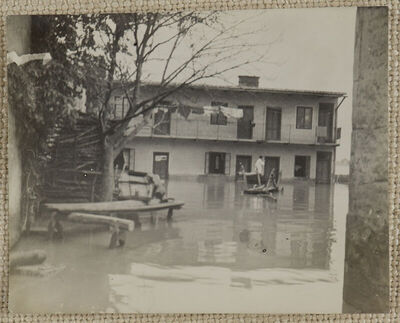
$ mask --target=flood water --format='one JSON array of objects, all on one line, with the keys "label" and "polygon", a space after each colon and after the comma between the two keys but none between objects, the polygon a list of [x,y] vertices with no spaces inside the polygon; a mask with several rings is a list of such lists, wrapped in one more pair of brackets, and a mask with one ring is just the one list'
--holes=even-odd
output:
[{"label": "flood water", "polygon": [[243,182],[224,182],[217,178],[209,178],[207,182],[169,181],[168,188],[169,196],[185,202],[184,208],[175,212],[171,223],[166,223],[163,211],[155,224],[150,222],[147,215],[142,216],[142,229],[129,232],[125,248],[107,249],[111,234],[102,228],[85,225],[67,227],[64,239],[60,241],[47,241],[44,236],[37,235],[24,238],[16,245],[16,250],[44,249],[47,254],[46,265],[62,268],[57,273],[43,276],[10,275],[10,305],[11,312],[28,313],[58,312],[67,313],[100,312],[151,312],[155,313],[182,312],[276,313],[341,312],[344,262],[345,223],[348,206],[348,187],[342,184],[328,185],[317,185],[304,182],[285,184],[283,193],[278,193],[276,202],[267,198],[242,194]]}]

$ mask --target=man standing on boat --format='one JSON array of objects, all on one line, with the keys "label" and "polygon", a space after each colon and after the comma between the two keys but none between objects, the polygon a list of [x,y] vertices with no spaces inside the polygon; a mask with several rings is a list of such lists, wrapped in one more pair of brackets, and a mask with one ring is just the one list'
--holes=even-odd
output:
[{"label": "man standing on boat", "polygon": [[261,178],[264,174],[264,165],[265,167],[264,157],[260,155],[255,164],[255,171],[257,175],[257,178],[259,186],[261,186]]}]

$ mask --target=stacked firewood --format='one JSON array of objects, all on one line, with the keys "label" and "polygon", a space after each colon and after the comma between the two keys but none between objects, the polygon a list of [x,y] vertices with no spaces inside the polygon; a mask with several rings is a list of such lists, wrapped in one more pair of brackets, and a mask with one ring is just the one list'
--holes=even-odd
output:
[{"label": "stacked firewood", "polygon": [[55,150],[45,172],[45,181],[43,190],[46,201],[95,201],[98,196],[101,171],[101,162],[103,149],[102,142],[102,135],[98,120],[88,115],[81,114],[73,126],[71,125],[64,126],[60,132],[53,138],[49,141],[54,145]]}]

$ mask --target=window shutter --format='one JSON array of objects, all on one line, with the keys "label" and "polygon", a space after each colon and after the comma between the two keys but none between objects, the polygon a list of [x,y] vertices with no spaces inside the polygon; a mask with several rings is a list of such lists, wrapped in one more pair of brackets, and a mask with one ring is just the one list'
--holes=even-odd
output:
[{"label": "window shutter", "polygon": [[225,156],[225,175],[230,175],[231,159],[231,155],[230,153],[226,153]]},{"label": "window shutter", "polygon": [[308,180],[310,177],[310,162],[311,158],[310,156],[306,156],[306,165],[305,176]]},{"label": "window shutter", "polygon": [[209,152],[206,152],[205,155],[205,165],[204,174],[208,174],[209,166]]},{"label": "window shutter", "polygon": [[341,139],[341,128],[337,128],[336,131],[336,139]]},{"label": "window shutter", "polygon": [[214,113],[213,112],[210,116],[210,124],[213,125],[217,125],[218,123],[218,118],[217,120],[218,114]]},{"label": "window shutter", "polygon": [[296,124],[296,128],[301,128],[303,127],[304,111],[302,107],[297,107],[297,113]]},{"label": "window shutter", "polygon": [[129,170],[133,171],[134,170],[135,160],[135,151],[134,149],[130,149],[129,152]]}]

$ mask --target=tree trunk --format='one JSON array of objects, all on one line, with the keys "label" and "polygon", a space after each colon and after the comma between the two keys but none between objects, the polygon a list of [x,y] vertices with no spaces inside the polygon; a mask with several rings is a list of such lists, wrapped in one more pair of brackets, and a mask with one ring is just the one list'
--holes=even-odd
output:
[{"label": "tree trunk", "polygon": [[113,197],[114,183],[114,148],[108,137],[106,136],[103,143],[104,147],[103,164],[103,171],[101,187],[101,201],[112,201]]},{"label": "tree trunk", "polygon": [[143,117],[143,121],[138,124],[132,129],[130,129],[128,133],[125,133],[129,126],[129,122],[126,122],[117,129],[115,129],[113,135],[105,136],[103,143],[103,147],[104,151],[103,156],[103,165],[102,170],[103,170],[101,186],[101,201],[112,201],[113,197],[113,192],[115,183],[114,180],[114,160],[120,153],[123,149],[127,141],[135,136],[144,126],[148,124],[151,115],[151,111],[148,111]]}]

